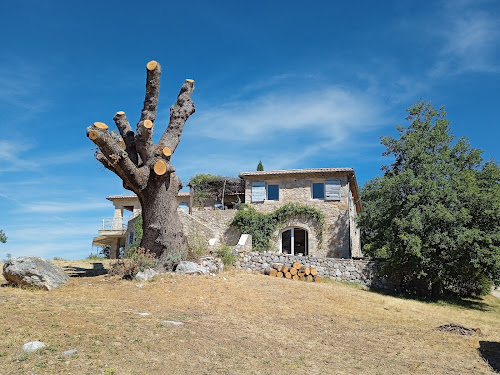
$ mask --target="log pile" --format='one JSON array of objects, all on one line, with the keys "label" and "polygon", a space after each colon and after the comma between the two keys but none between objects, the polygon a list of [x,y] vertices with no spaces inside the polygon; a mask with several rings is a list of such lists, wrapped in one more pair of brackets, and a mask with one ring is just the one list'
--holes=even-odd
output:
[{"label": "log pile", "polygon": [[294,262],[293,264],[289,266],[282,264],[274,264],[269,270],[268,275],[272,277],[284,278],[294,280],[314,282],[321,282],[322,278],[319,276],[316,268],[312,268],[305,266],[298,262]]}]

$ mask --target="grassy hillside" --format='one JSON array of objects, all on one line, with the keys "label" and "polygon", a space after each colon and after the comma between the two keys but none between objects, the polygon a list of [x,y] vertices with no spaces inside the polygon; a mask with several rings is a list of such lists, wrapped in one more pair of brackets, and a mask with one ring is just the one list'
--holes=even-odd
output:
[{"label": "grassy hillside", "polygon": [[[6,287],[0,289],[0,374],[329,374],[495,374],[494,369],[483,359],[482,352],[500,371],[500,355],[487,354],[500,349],[500,300],[491,296],[464,306],[407,300],[379,294],[337,282],[313,283],[298,282],[242,272],[230,271],[214,276],[164,275],[139,287],[137,282],[124,281],[103,276],[73,278],[69,284],[50,292]],[[434,329],[448,322],[481,329],[484,336],[462,336]],[[22,345],[32,339],[47,343],[46,349],[29,355],[22,354]],[[76,267],[84,275],[86,270],[99,269],[98,265],[81,261],[61,264]],[[60,353],[77,348],[77,355],[63,357]],[[182,321],[185,325],[175,326],[164,323],[165,320]]]}]

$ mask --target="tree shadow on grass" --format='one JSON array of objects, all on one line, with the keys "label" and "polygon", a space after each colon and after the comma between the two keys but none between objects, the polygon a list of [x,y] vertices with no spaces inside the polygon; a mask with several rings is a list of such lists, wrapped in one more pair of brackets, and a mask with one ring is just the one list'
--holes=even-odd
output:
[{"label": "tree shadow on grass", "polygon": [[500,342],[483,341],[479,341],[480,347],[478,350],[481,356],[492,368],[492,369],[498,373],[500,373]]},{"label": "tree shadow on grass", "polygon": [[368,290],[375,293],[391,296],[396,298],[412,300],[429,303],[458,306],[468,309],[483,311],[491,311],[492,307],[487,303],[483,302],[482,298],[462,298],[455,296],[441,296],[437,298],[426,296],[422,296],[387,290],[372,287]]},{"label": "tree shadow on grass", "polygon": [[108,271],[101,262],[92,263],[93,268],[84,268],[80,267],[68,266],[63,267],[65,272],[71,277],[94,277],[102,275],[108,274]]}]

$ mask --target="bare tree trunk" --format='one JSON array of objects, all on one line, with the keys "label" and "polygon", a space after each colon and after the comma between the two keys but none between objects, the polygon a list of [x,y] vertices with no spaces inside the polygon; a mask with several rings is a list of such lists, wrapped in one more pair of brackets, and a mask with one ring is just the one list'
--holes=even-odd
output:
[{"label": "bare tree trunk", "polygon": [[160,264],[171,263],[184,255],[187,249],[187,243],[177,211],[177,195],[182,186],[180,179],[175,173],[175,169],[171,164],[171,158],[177,147],[186,121],[195,110],[194,105],[190,98],[194,89],[194,81],[188,78],[181,88],[176,103],[170,108],[170,121],[157,146],[152,140],[156,116],[161,70],[161,65],[155,61],[150,61],[147,66],[146,94],[143,107],[135,134],[124,112],[119,110],[113,118],[120,134],[114,131],[109,132],[106,124],[97,122],[87,128],[87,135],[99,148],[96,157],[105,167],[119,176],[123,181],[124,188],[134,191],[141,202],[143,221],[143,235],[141,246],[155,254],[159,258]]}]

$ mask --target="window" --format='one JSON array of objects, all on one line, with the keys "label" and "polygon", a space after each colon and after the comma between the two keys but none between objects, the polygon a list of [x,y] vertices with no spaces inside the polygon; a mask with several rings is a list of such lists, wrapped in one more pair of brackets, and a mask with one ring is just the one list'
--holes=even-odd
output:
[{"label": "window", "polygon": [[269,200],[273,200],[278,201],[279,199],[279,185],[275,184],[270,184],[268,185],[267,186],[267,199]]},{"label": "window", "polygon": [[312,198],[315,199],[324,199],[325,195],[325,184],[322,182],[318,183],[312,183]]},{"label": "window", "polygon": [[283,254],[298,255],[308,255],[308,234],[307,230],[300,228],[291,228],[282,232],[281,237],[281,251]]}]

